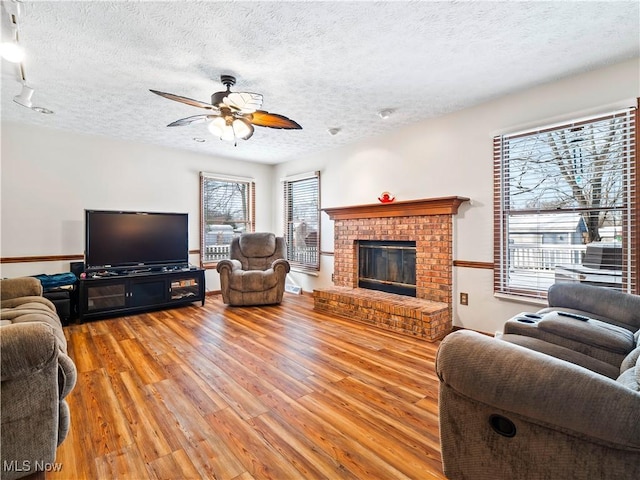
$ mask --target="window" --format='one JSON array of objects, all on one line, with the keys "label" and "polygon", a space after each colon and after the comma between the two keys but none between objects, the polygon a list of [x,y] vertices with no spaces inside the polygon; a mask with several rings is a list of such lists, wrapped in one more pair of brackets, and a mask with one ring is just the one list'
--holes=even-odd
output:
[{"label": "window", "polygon": [[494,172],[495,292],[544,299],[549,286],[557,281],[571,281],[603,286],[637,294],[638,231],[637,220],[638,200],[636,183],[637,161],[635,137],[637,109],[633,108],[599,117],[541,130],[502,136],[494,138]]},{"label": "window", "polygon": [[305,271],[319,271],[320,221],[320,172],[314,172],[285,178],[284,182],[285,234],[288,258],[292,268]]},{"label": "window", "polygon": [[201,264],[214,263],[221,259],[228,258],[230,245],[233,238],[245,232],[253,232],[255,227],[254,219],[255,203],[255,185],[253,180],[236,177],[227,177],[213,174],[201,173],[200,178],[201,208],[201,246],[200,250]]}]

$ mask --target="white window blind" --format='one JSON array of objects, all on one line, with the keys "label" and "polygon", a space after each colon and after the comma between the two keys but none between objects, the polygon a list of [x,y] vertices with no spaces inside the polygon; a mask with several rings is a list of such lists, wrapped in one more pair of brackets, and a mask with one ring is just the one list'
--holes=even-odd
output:
[{"label": "white window blind", "polygon": [[231,177],[201,172],[200,177],[201,207],[201,264],[214,263],[223,258],[228,258],[230,244],[233,238],[245,232],[253,232],[255,227],[254,219],[255,201],[255,182],[251,179],[236,177]]},{"label": "white window blind", "polygon": [[285,235],[288,259],[292,267],[302,270],[319,271],[320,221],[320,171],[284,178]]},{"label": "white window blind", "polygon": [[494,137],[494,196],[495,292],[545,299],[549,285],[559,281],[581,282],[636,293],[638,286],[637,280],[638,262],[636,254],[638,243],[637,214],[638,205],[637,190],[636,123],[637,109],[632,108],[604,116],[546,129]]}]

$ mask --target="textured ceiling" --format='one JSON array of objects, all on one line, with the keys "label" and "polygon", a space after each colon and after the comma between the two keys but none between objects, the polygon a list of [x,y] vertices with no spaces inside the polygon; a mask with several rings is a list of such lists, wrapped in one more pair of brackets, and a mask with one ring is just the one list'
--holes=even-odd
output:
[{"label": "textured ceiling", "polygon": [[[29,57],[23,62],[27,83],[35,89],[33,104],[55,110],[55,115],[43,115],[12,102],[21,89],[16,66],[2,60],[2,119],[245,160],[277,163],[381,134],[402,126],[468,107],[516,91],[640,55],[640,15],[638,2],[554,1],[550,2],[424,1],[354,2],[253,2],[197,1],[152,2],[116,1],[54,2],[22,1],[19,22],[19,38]],[[204,124],[167,128],[167,123],[206,111],[150,94],[150,88],[208,102],[214,91],[225,90],[219,81],[220,74],[233,74],[239,79],[233,90],[263,93],[263,109],[296,120],[304,130],[279,130],[257,127],[254,137],[235,146],[212,137]],[[385,121],[376,115],[382,108],[395,110]],[[3,11],[3,37],[7,36],[8,15]],[[341,128],[336,136],[329,135],[329,128]],[[206,142],[196,143],[194,137],[205,138]]]}]

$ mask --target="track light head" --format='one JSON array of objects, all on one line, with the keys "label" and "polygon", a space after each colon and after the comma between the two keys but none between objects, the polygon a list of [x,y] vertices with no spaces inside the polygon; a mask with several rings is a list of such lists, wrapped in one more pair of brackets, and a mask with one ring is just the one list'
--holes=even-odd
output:
[{"label": "track light head", "polygon": [[31,109],[33,105],[31,99],[35,90],[27,85],[22,85],[22,89],[20,94],[14,97],[13,101],[23,106]]}]

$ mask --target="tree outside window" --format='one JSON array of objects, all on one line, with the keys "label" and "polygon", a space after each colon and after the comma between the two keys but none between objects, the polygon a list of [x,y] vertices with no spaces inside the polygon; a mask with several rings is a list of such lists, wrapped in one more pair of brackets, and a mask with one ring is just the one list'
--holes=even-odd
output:
[{"label": "tree outside window", "polygon": [[636,235],[635,110],[628,110],[603,117],[547,129],[514,135],[506,135],[494,138],[494,158],[496,189],[495,217],[496,221],[496,291],[545,298],[548,287],[557,281],[578,281],[628,291],[636,289],[636,267],[635,250]]},{"label": "tree outside window", "polygon": [[246,232],[254,231],[254,223],[253,214],[255,207],[255,186],[253,180],[218,176],[211,174],[201,173],[201,264],[214,263],[221,259],[229,258],[229,246],[234,237]]},{"label": "tree outside window", "polygon": [[288,259],[292,267],[302,270],[319,271],[320,221],[320,179],[319,172],[314,172],[293,177],[286,178],[284,182],[285,232]]}]

